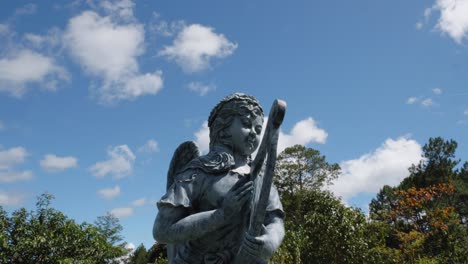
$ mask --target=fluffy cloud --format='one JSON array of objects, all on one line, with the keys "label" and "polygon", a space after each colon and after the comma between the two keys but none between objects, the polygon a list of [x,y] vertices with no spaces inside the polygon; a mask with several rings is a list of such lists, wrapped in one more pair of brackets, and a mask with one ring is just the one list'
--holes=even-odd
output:
[{"label": "fluffy cloud", "polygon": [[50,172],[56,172],[65,170],[69,168],[72,168],[77,166],[77,158],[71,156],[65,157],[59,157],[53,154],[48,154],[44,156],[44,157],[40,162],[40,166],[41,166],[43,170]]},{"label": "fluffy cloud", "polygon": [[0,36],[5,35],[7,35],[10,31],[9,26],[6,24],[0,24]]},{"label": "fluffy cloud", "polygon": [[107,151],[108,159],[104,161],[98,162],[91,166],[90,170],[93,175],[97,177],[103,177],[109,174],[116,178],[122,178],[131,175],[133,170],[133,165],[136,157],[127,145],[120,145],[115,147],[109,147]]},{"label": "fluffy cloud", "polygon": [[125,20],[134,20],[133,7],[134,9],[135,4],[133,1],[129,0],[111,1],[105,0],[100,2],[101,7],[109,14],[118,18]]},{"label": "fluffy cloud", "polygon": [[[139,66],[136,58],[144,53],[144,29],[143,25],[133,22],[127,23],[118,23],[112,20],[111,16],[103,17],[92,11],[86,11],[81,14],[70,19],[67,29],[64,35],[64,42],[73,57],[84,69],[89,74],[96,77],[101,81],[100,85],[92,86],[93,93],[104,103],[111,103],[123,100],[132,100],[144,95],[154,95],[163,87],[162,73],[158,71],[142,74],[139,71]],[[124,7],[115,7],[115,12],[123,13],[128,15],[132,15],[124,3]],[[112,11],[112,7],[107,1],[105,5],[107,10]],[[120,1],[120,3],[128,1]]]},{"label": "fluffy cloud", "polygon": [[407,100],[407,104],[414,104],[419,101],[419,99],[415,97],[409,97]]},{"label": "fluffy cloud", "polygon": [[[421,106],[429,108],[430,107],[434,106],[435,103],[434,102],[432,98],[414,97],[409,97],[406,102],[408,104],[412,105],[416,104],[420,104]],[[442,90],[441,90],[437,88],[432,90],[434,91],[433,92],[438,95],[442,93]]]},{"label": "fluffy cloud", "polygon": [[37,84],[44,89],[55,91],[59,81],[68,81],[69,77],[67,71],[55,63],[54,59],[28,49],[24,49],[0,59],[0,91],[6,92],[15,97],[21,97],[26,91],[28,85]]},{"label": "fluffy cloud", "polygon": [[192,82],[187,85],[189,90],[197,93],[201,96],[203,96],[207,94],[209,92],[217,90],[215,85],[206,85],[202,83],[198,82]]},{"label": "fluffy cloud", "polygon": [[0,183],[10,183],[20,181],[25,181],[29,180],[33,178],[33,175],[31,171],[0,171]]},{"label": "fluffy cloud", "polygon": [[159,55],[167,56],[169,59],[174,61],[186,72],[190,73],[202,71],[209,68],[211,58],[223,58],[232,54],[237,47],[237,44],[231,42],[222,34],[216,34],[212,28],[197,24],[192,24],[182,29],[179,33],[171,46],[166,46],[163,50],[159,52]]},{"label": "fluffy cloud", "polygon": [[24,200],[26,197],[26,195],[14,192],[9,192],[1,191],[0,189],[0,206],[18,206],[22,205]]},{"label": "fluffy cloud", "polygon": [[26,44],[31,45],[36,48],[49,47],[55,47],[59,45],[61,41],[62,33],[60,29],[54,27],[48,30],[47,34],[43,35],[40,35],[32,33],[28,33],[24,34],[23,38],[26,42]]},{"label": "fluffy cloud", "polygon": [[468,109],[466,109],[463,113],[464,115],[468,115]]},{"label": "fluffy cloud", "polygon": [[150,139],[142,146],[138,148],[138,152],[142,152],[151,153],[158,152],[159,150],[159,145],[157,141],[153,139]]},{"label": "fluffy cloud", "polygon": [[442,33],[447,34],[452,38],[459,44],[468,36],[468,2],[465,0],[437,0],[434,9],[440,11],[440,17],[436,26],[436,28],[442,32]]},{"label": "fluffy cloud", "polygon": [[131,216],[133,213],[133,208],[129,207],[121,207],[119,208],[115,208],[110,211],[110,215],[111,214],[118,218],[125,218]]},{"label": "fluffy cloud", "polygon": [[169,23],[169,22],[160,19],[160,15],[158,13],[154,12],[153,13],[151,20],[148,24],[148,31],[152,34],[156,36],[159,35],[165,37],[170,37],[181,31],[182,29],[186,27],[186,23],[182,20],[174,21]]},{"label": "fluffy cloud", "polygon": [[28,155],[29,155],[26,149],[22,147],[15,147],[7,150],[0,151],[0,170],[12,169],[11,168],[16,165],[23,163]]},{"label": "fluffy cloud", "polygon": [[433,93],[437,95],[443,94],[441,93],[443,92],[441,88],[435,88],[431,90],[433,91]]},{"label": "fluffy cloud", "polygon": [[421,103],[421,105],[426,106],[424,107],[429,107],[433,106],[434,103],[432,99],[430,98],[426,98],[428,99],[424,99]]},{"label": "fluffy cloud", "polygon": [[316,122],[310,117],[302,120],[295,124],[289,133],[280,132],[278,144],[278,154],[286,148],[297,144],[306,145],[312,143],[318,143],[325,144],[328,134],[324,129],[318,128]]},{"label": "fluffy cloud", "polygon": [[98,189],[98,194],[102,197],[106,199],[112,199],[120,195],[121,191],[120,187],[117,185],[113,188],[107,188],[99,190]]},{"label": "fluffy cloud", "polygon": [[7,150],[0,151],[0,183],[10,183],[18,181],[24,181],[32,179],[33,175],[32,171],[16,171],[15,166],[19,165],[25,162],[26,157],[29,155],[26,150],[22,147],[15,147]]},{"label": "fluffy cloud", "polygon": [[139,198],[141,199],[134,200],[132,203],[133,206],[142,206],[146,204],[146,198]]},{"label": "fluffy cloud", "polygon": [[360,193],[377,193],[383,185],[395,186],[404,178],[409,175],[408,168],[413,164],[418,164],[422,157],[422,148],[416,141],[403,137],[396,139],[388,139],[377,149],[356,159],[341,162],[342,173],[336,181],[329,187],[337,196],[341,196],[346,201]]},{"label": "fluffy cloud", "polygon": [[195,133],[195,143],[198,145],[200,152],[205,153],[207,153],[209,150],[209,140],[210,142],[209,135],[209,130],[208,123],[206,120],[202,125],[200,129],[196,132]]}]

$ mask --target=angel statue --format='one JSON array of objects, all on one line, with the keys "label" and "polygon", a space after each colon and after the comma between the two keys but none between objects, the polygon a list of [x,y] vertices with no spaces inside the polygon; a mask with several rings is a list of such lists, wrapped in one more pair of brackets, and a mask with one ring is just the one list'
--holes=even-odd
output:
[{"label": "angel statue", "polygon": [[[278,138],[278,129],[284,116],[285,104],[282,100],[276,100],[272,108],[261,144],[260,140],[264,118],[262,108],[257,100],[252,96],[240,93],[236,93],[226,97],[217,104],[211,112],[208,121],[210,141],[208,154],[200,156],[195,142],[186,142],[177,147],[171,162],[167,177],[167,193],[157,202],[158,213],[153,226],[153,236],[159,242],[168,244],[168,255],[169,263],[210,264],[243,263],[266,263],[280,245],[284,236],[284,214],[277,190],[271,183],[276,155],[276,146]],[[250,157],[257,149],[257,155],[253,161]]]}]

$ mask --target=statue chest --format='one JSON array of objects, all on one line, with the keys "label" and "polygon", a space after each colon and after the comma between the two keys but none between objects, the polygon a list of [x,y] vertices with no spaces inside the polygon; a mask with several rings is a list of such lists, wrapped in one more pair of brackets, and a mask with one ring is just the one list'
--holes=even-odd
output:
[{"label": "statue chest", "polygon": [[231,171],[226,174],[215,176],[211,176],[206,178],[204,184],[203,193],[199,202],[200,207],[201,211],[212,210],[221,207],[223,200],[226,195],[239,180],[244,177],[247,177]]}]

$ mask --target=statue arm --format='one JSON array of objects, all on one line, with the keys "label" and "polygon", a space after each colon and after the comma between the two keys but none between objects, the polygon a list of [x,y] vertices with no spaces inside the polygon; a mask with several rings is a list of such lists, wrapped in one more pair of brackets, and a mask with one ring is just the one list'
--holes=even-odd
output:
[{"label": "statue arm", "polygon": [[239,180],[228,193],[225,197],[221,208],[213,210],[189,214],[189,209],[181,206],[171,207],[173,206],[161,206],[153,227],[153,236],[158,241],[168,243],[178,243],[199,238],[207,233],[217,229],[239,213],[244,204],[248,201],[251,195],[252,188],[252,183],[246,176],[243,180]]},{"label": "statue arm", "polygon": [[270,212],[269,218],[269,223],[265,227],[265,242],[262,254],[262,259],[267,259],[271,258],[280,245],[283,239],[285,234],[284,225],[283,219],[273,212]]},{"label": "statue arm", "polygon": [[211,231],[212,231],[221,226],[224,222],[224,213],[222,209],[211,210],[190,215],[187,214],[187,209],[182,207],[169,207],[165,206],[160,208],[153,227],[153,236],[157,241],[165,243],[178,243],[190,240],[196,239]]},{"label": "statue arm", "polygon": [[267,260],[271,258],[280,245],[283,239],[285,234],[283,218],[276,212],[268,212],[265,223],[263,227],[263,233],[261,236],[255,237],[248,234],[247,232],[242,246],[251,257],[255,259]]}]

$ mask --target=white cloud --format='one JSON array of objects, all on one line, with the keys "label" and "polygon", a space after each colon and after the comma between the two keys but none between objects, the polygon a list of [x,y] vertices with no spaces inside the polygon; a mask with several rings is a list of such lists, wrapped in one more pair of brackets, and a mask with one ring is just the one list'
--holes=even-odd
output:
[{"label": "white cloud", "polygon": [[468,115],[468,109],[466,109],[463,113],[464,115]]},{"label": "white cloud", "polygon": [[24,200],[26,197],[26,195],[14,192],[8,191],[1,191],[0,189],[0,206],[19,206],[23,204]]},{"label": "white cloud", "polygon": [[10,32],[9,27],[7,24],[1,24],[0,22],[0,36],[5,35],[6,35]]},{"label": "white cloud", "polygon": [[421,160],[422,150],[421,146],[415,141],[404,137],[401,137],[395,140],[389,138],[377,149],[356,159],[341,162],[342,173],[336,181],[329,187],[337,196],[341,196],[346,201],[360,193],[377,193],[383,185],[395,186],[402,180],[409,175],[408,168],[413,164],[417,164]]},{"label": "white cloud", "polygon": [[407,100],[407,104],[416,104],[414,103],[418,102],[419,99],[415,97],[409,97]]},{"label": "white cloud", "polygon": [[135,5],[136,4],[132,1],[130,0],[126,0],[112,1],[105,0],[100,2],[101,7],[109,14],[125,20],[134,20],[134,16],[133,9]]},{"label": "white cloud", "polygon": [[436,28],[438,30],[444,34],[448,34],[452,39],[459,44],[468,36],[468,1],[464,0],[436,0],[436,4],[431,8],[440,12],[440,16],[437,23]]},{"label": "white cloud", "polygon": [[7,150],[0,151],[0,170],[8,170],[12,168],[13,166],[24,163],[25,159],[29,155],[26,149],[22,147],[15,147]]},{"label": "white cloud", "polygon": [[423,22],[417,22],[415,25],[416,29],[420,30],[421,29],[423,28],[424,24]]},{"label": "white cloud", "polygon": [[136,248],[136,246],[132,243],[126,243],[125,246],[125,248],[131,251],[135,250]]},{"label": "white cloud", "polygon": [[21,97],[26,91],[27,86],[31,84],[38,84],[43,88],[47,90],[56,90],[56,85],[58,81],[69,81],[69,76],[66,70],[55,63],[54,59],[28,49],[23,49],[16,53],[0,59],[0,91],[6,92],[15,97]]},{"label": "white cloud", "polygon": [[111,214],[118,218],[125,218],[131,216],[133,213],[133,208],[129,207],[122,207],[120,208],[115,208],[110,211],[110,215]]},{"label": "white cloud", "polygon": [[209,130],[208,123],[206,120],[202,125],[200,129],[196,132],[195,133],[195,142],[198,146],[201,153],[207,153],[209,150],[209,140],[210,142],[209,135]]},{"label": "white cloud", "polygon": [[430,98],[426,98],[428,99],[424,99],[421,103],[421,105],[422,105],[426,107],[430,107],[434,105],[434,103],[432,99]]},{"label": "white cloud", "polygon": [[15,15],[27,15],[34,14],[37,10],[37,6],[34,4],[30,3],[16,9],[15,11]]},{"label": "white cloud", "polygon": [[142,206],[146,204],[146,198],[139,198],[141,199],[134,200],[132,203],[133,206]]},{"label": "white cloud", "polygon": [[122,178],[131,175],[133,170],[133,165],[136,157],[127,145],[120,145],[115,147],[110,146],[107,151],[108,159],[104,161],[98,162],[91,166],[90,170],[93,175],[97,177],[103,177],[109,174],[116,178]]},{"label": "white cloud", "polygon": [[24,181],[32,179],[33,175],[32,171],[16,171],[14,166],[24,163],[27,156],[29,155],[25,148],[21,147],[15,147],[7,150],[0,151],[0,182],[6,183],[10,183],[18,181]]},{"label": "white cloud", "polygon": [[181,30],[186,27],[186,25],[185,21],[181,20],[170,22],[170,23],[166,21],[160,19],[160,15],[156,12],[153,12],[153,14],[151,20],[147,25],[148,29],[149,32],[155,35],[160,35],[164,37],[170,37],[174,35]]},{"label": "white cloud", "polygon": [[210,67],[210,60],[213,58],[223,58],[232,54],[237,47],[237,44],[231,42],[222,34],[216,34],[213,30],[213,28],[197,24],[193,24],[186,27],[179,33],[171,46],[166,46],[163,50],[159,52],[159,55],[167,56],[170,60],[174,60],[184,71],[190,73],[202,71]]},{"label": "white cloud", "polygon": [[138,148],[138,152],[142,152],[151,153],[158,152],[159,150],[159,145],[157,141],[153,139],[150,139],[142,146]]},{"label": "white cloud", "polygon": [[23,37],[26,42],[26,44],[31,45],[36,48],[41,48],[46,46],[49,47],[54,47],[59,45],[62,37],[62,31],[58,28],[54,27],[54,28],[49,29],[46,35],[40,35],[32,33],[26,33]]},{"label": "white cloud", "polygon": [[216,86],[211,84],[207,85],[204,84],[199,82],[191,82],[187,86],[189,90],[197,93],[201,96],[203,96],[207,94],[209,92],[214,91],[216,90]]},{"label": "white cloud", "polygon": [[[92,11],[85,11],[79,15],[70,19],[67,29],[64,35],[64,42],[73,57],[84,69],[88,73],[93,76],[97,77],[100,81],[99,85],[91,86],[93,92],[99,99],[102,103],[112,103],[124,100],[132,100],[144,95],[154,95],[163,87],[162,73],[158,71],[142,74],[139,71],[139,66],[136,58],[144,53],[144,28],[141,24],[134,22],[122,24],[116,23],[109,17],[103,17]],[[130,14],[128,10],[124,8],[116,8],[122,12],[126,12]]]},{"label": "white cloud", "polygon": [[278,143],[278,154],[286,148],[297,144],[306,145],[314,142],[324,144],[328,136],[328,134],[324,129],[318,128],[316,123],[311,116],[307,118],[296,123],[293,127],[289,133],[280,132]]},{"label": "white cloud", "polygon": [[102,197],[106,199],[112,199],[120,195],[121,191],[120,187],[117,185],[113,188],[107,188],[99,190],[98,189],[98,194]]},{"label": "white cloud", "polygon": [[30,171],[0,171],[0,182],[3,183],[10,183],[20,181],[25,181],[29,180],[33,178],[33,173]]},{"label": "white cloud", "polygon": [[72,168],[77,166],[77,158],[71,156],[65,157],[59,157],[53,154],[48,154],[44,156],[44,157],[40,162],[40,166],[41,166],[43,170],[50,172],[55,172],[62,171],[67,169]]},{"label": "white cloud", "polygon": [[435,88],[431,90],[433,91],[433,93],[437,95],[443,94],[441,93],[443,92],[441,88]]}]

